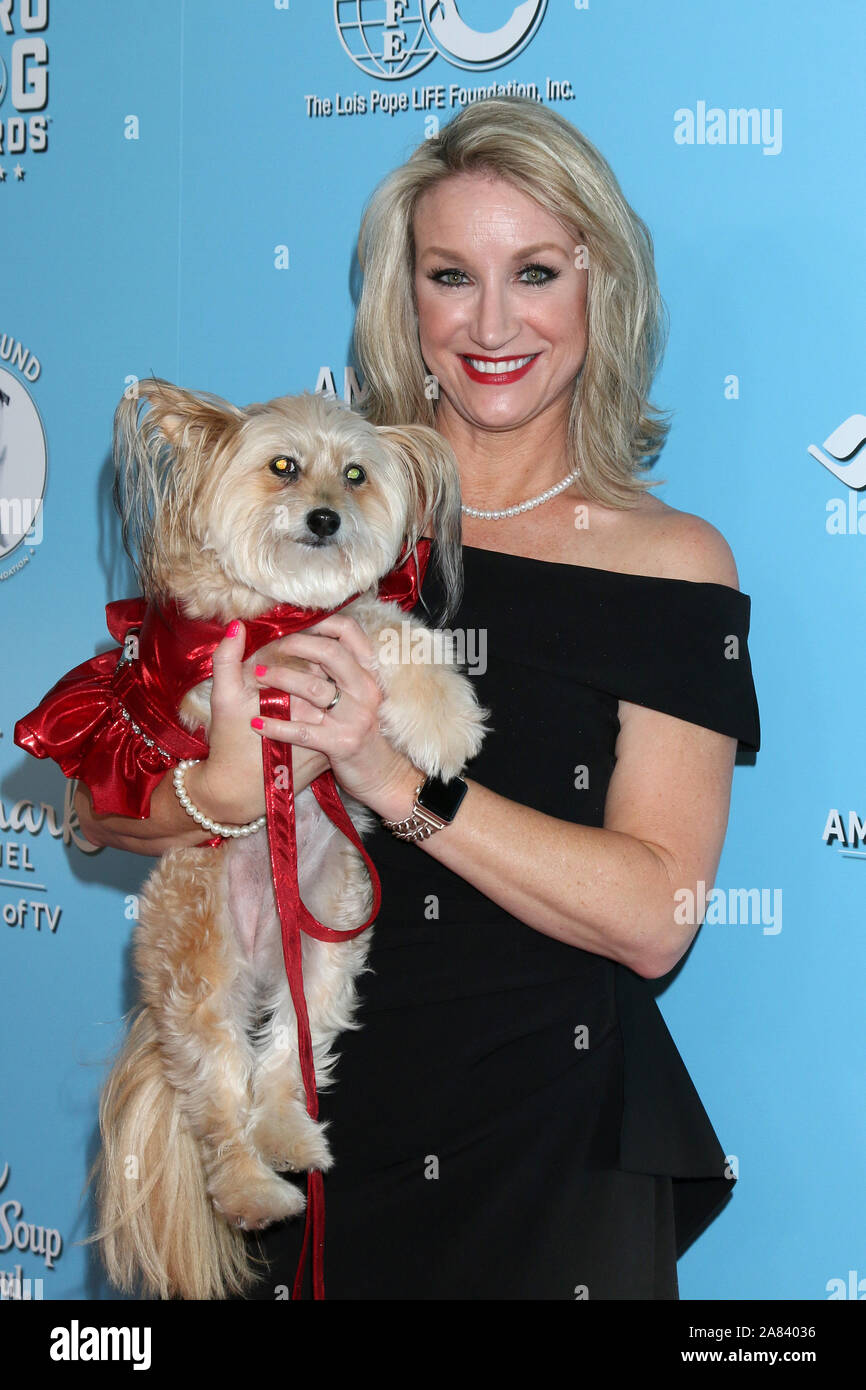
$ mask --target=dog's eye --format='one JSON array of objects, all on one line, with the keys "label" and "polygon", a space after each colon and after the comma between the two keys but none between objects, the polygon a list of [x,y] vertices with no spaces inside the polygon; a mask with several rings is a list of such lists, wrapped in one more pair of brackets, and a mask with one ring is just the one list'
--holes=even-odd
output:
[{"label": "dog's eye", "polygon": [[293,477],[297,476],[297,462],[293,457],[287,456],[279,456],[272,460],[269,466],[271,472],[277,476],[282,478]]},{"label": "dog's eye", "polygon": [[344,476],[349,483],[356,484],[363,483],[366,479],[366,474],[363,468],[358,465],[348,465],[344,471]]}]

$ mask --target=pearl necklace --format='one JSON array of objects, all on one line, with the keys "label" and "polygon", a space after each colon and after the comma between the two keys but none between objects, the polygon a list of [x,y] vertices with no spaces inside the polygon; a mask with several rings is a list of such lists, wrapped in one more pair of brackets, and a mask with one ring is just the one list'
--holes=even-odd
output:
[{"label": "pearl necklace", "polygon": [[538,506],[562,492],[574,482],[580,475],[579,467],[571,473],[558,484],[535,498],[505,509],[488,511],[477,509],[461,504],[462,512],[479,519],[500,519],[525,512]]}]

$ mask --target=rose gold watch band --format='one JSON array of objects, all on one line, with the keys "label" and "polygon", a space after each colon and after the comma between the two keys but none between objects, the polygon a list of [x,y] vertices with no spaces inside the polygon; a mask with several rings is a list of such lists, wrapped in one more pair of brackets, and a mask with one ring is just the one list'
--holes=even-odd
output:
[{"label": "rose gold watch band", "polygon": [[425,782],[421,781],[415,789],[413,809],[409,816],[400,821],[382,821],[383,827],[400,839],[412,841],[424,840],[449,823],[428,810],[419,806],[417,799]]}]

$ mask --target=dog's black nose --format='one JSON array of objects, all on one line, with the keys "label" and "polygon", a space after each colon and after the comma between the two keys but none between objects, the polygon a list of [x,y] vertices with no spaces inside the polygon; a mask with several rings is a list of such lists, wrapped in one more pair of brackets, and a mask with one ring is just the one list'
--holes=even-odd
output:
[{"label": "dog's black nose", "polygon": [[305,519],[308,528],[312,533],[321,538],[333,535],[339,528],[341,524],[340,514],[329,508],[321,507],[308,512]]}]

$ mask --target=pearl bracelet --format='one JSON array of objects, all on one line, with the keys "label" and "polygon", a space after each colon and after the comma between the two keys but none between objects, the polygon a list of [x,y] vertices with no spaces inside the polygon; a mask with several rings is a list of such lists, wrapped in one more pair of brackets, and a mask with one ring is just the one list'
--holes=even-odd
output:
[{"label": "pearl bracelet", "polygon": [[185,811],[200,827],[224,838],[235,838],[248,836],[258,831],[265,825],[267,817],[263,815],[244,826],[226,826],[214,821],[206,816],[193,803],[186,790],[184,782],[185,772],[201,760],[182,760],[173,771],[173,779],[176,796]]}]

